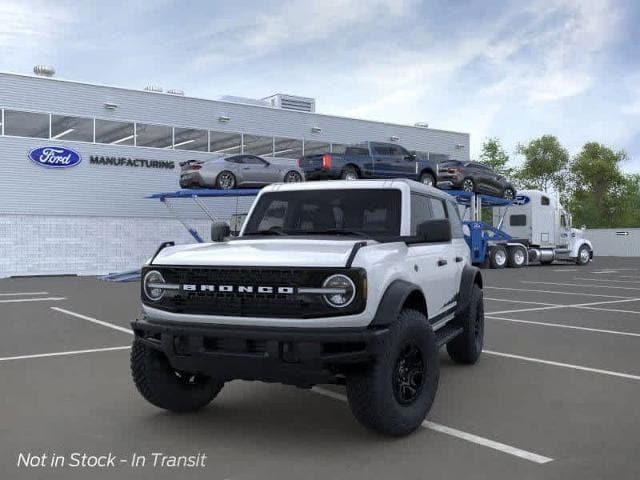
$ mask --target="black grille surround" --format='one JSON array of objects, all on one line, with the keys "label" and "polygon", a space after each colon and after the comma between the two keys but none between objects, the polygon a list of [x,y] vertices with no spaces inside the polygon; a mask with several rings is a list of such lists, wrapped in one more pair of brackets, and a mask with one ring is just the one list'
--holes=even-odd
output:
[{"label": "black grille surround", "polygon": [[[331,317],[356,314],[362,312],[366,305],[366,271],[358,268],[323,268],[306,267],[284,268],[256,267],[215,267],[147,266],[142,269],[142,283],[147,272],[154,270],[160,272],[167,284],[188,285],[240,286],[271,287],[277,292],[278,287],[292,287],[295,293],[238,293],[235,287],[233,292],[187,291],[182,288],[175,290],[166,290],[159,302],[148,299],[141,284],[141,301],[150,307],[174,313],[225,316],[274,318],[308,318]],[[299,293],[298,288],[321,288],[324,281],[333,274],[344,274],[351,279],[356,287],[356,296],[351,304],[343,308],[336,308],[329,305],[320,294]]]}]

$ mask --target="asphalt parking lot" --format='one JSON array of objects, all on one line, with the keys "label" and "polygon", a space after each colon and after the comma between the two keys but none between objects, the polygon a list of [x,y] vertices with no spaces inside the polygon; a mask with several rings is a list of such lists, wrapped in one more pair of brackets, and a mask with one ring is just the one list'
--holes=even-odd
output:
[{"label": "asphalt parking lot", "polygon": [[[479,363],[471,367],[457,366],[442,353],[440,389],[424,428],[404,439],[387,439],[364,430],[351,415],[340,387],[310,390],[248,382],[231,382],[208,408],[196,414],[173,415],[152,407],[139,396],[129,377],[129,320],[138,313],[138,283],[115,284],[85,277],[16,278],[0,280],[0,441],[0,478],[165,478],[254,479],[259,478],[310,479],[433,478],[544,479],[640,478],[640,259],[598,258],[586,268],[563,264],[514,270],[485,270],[486,349]],[[77,468],[69,466],[18,467],[19,454],[70,456],[74,452],[117,456],[114,467]],[[152,467],[153,452],[171,455],[207,455],[205,465],[188,468]],[[147,458],[145,466],[132,466],[133,454]]]}]

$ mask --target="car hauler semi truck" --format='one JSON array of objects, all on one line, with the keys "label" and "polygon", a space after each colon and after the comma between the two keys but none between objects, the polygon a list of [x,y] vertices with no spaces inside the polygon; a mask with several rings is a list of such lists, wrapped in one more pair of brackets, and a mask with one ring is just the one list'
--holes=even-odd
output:
[{"label": "car hauler semi truck", "polygon": [[[493,227],[508,237],[503,246],[498,242],[493,248],[505,248],[505,262],[512,266],[523,266],[514,264],[513,251],[519,248],[521,253],[526,252],[526,263],[534,263],[549,264],[556,260],[572,261],[580,265],[585,265],[593,259],[593,248],[591,242],[583,237],[585,228],[580,229],[572,228],[572,217],[559,203],[556,199],[542,191],[532,190],[519,191],[512,205],[493,207]],[[495,266],[495,251],[490,257],[493,266]],[[498,262],[503,259],[499,254]]]}]

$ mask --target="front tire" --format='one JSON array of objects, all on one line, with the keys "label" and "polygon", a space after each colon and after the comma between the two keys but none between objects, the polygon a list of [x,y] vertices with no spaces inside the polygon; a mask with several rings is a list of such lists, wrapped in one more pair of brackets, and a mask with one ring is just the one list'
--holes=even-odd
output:
[{"label": "front tire", "polygon": [[185,372],[178,372],[172,368],[164,354],[147,346],[140,339],[135,339],[131,351],[131,371],[134,382],[141,395],[150,403],[160,408],[175,412],[188,412],[200,409],[207,405],[217,396],[224,384],[206,376],[189,374]]},{"label": "front tire", "polygon": [[414,431],[422,424],[434,401],[439,381],[439,366],[438,349],[433,331],[425,316],[416,310],[406,309],[401,311],[397,320],[390,328],[390,332],[381,354],[372,365],[363,370],[351,373],[347,376],[346,383],[347,394],[351,410],[358,421],[367,428],[388,435],[397,436],[406,435]]},{"label": "front tire", "polygon": [[465,364],[475,364],[479,358],[483,348],[484,330],[484,316],[483,293],[481,288],[476,284],[474,284],[471,294],[469,306],[461,316],[455,320],[456,324],[463,328],[463,332],[451,341],[447,343],[447,351],[452,360],[458,363]]},{"label": "front tire", "polygon": [[236,187],[236,179],[235,175],[231,172],[226,170],[217,175],[216,182],[216,188],[224,190],[230,190]]},{"label": "front tire", "polygon": [[587,245],[583,245],[578,249],[578,254],[576,260],[576,264],[582,266],[587,265],[589,262],[591,258],[591,253],[590,249]]}]

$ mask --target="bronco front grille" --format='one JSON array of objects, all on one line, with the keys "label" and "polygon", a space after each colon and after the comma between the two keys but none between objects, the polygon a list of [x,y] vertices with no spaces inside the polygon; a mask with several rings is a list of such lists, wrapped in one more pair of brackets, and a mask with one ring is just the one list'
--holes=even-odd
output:
[{"label": "bronco front grille", "polygon": [[[366,302],[366,287],[365,272],[361,269],[311,268],[265,268],[251,267],[247,268],[219,267],[154,267],[143,268],[142,279],[149,270],[156,270],[161,273],[166,283],[180,285],[191,284],[200,285],[233,286],[234,292],[167,290],[159,301],[153,302],[141,293],[143,302],[152,307],[176,313],[227,316],[271,317],[278,318],[307,318],[344,315],[358,313],[364,310]],[[332,307],[326,303],[322,295],[297,293],[297,288],[320,288],[327,278],[338,272],[349,276],[356,286],[357,294],[352,304],[345,308],[339,309]],[[278,292],[278,287],[292,287],[296,294],[270,293],[239,293],[235,287],[246,285],[268,287],[272,287],[274,292]]]}]

